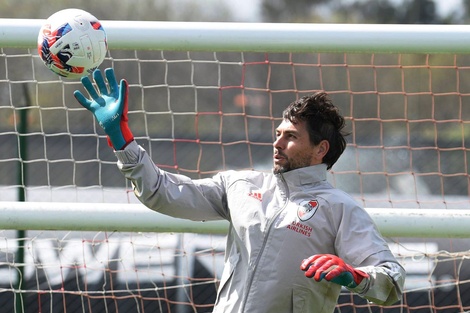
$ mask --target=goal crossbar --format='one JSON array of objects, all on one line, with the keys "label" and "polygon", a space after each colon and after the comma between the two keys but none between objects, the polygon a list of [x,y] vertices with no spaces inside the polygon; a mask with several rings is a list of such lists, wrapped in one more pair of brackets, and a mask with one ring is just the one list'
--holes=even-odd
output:
[{"label": "goal crossbar", "polygon": [[[121,205],[97,203],[33,202],[10,202],[6,201],[0,203],[0,229],[47,230],[90,231],[157,232],[179,232],[225,234],[228,228],[228,223],[224,221],[197,222],[169,217],[146,208],[140,204],[133,204]],[[455,209],[400,209],[366,208],[368,212],[383,235],[390,237],[465,238],[470,236],[470,211]]]},{"label": "goal crossbar", "polygon": [[[270,23],[189,22],[125,21],[107,21],[101,21],[107,33],[109,49],[147,49],[151,50],[218,51],[290,52],[303,52],[384,53],[470,53],[470,25],[432,25],[362,24]],[[0,19],[0,47],[27,48],[35,48],[38,32],[44,21],[43,19]]]}]

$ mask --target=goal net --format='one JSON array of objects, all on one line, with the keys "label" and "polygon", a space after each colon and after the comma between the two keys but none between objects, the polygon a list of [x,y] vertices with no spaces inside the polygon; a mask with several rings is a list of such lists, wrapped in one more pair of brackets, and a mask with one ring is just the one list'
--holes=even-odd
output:
[{"label": "goal net", "polygon": [[[408,272],[403,300],[392,306],[381,308],[345,291],[339,297],[337,312],[461,312],[470,310],[469,232],[455,235],[459,219],[449,213],[469,209],[470,85],[470,49],[461,44],[470,32],[449,27],[427,28],[408,26],[408,32],[390,27],[382,38],[373,32],[380,26],[372,25],[350,32],[334,26],[312,30],[291,25],[283,25],[289,32],[273,31],[257,24],[241,24],[230,30],[230,24],[210,25],[195,23],[141,23],[131,33],[117,23],[103,21],[109,36],[110,51],[101,68],[114,67],[117,78],[126,78],[130,85],[129,122],[136,139],[161,169],[195,178],[209,177],[222,170],[239,169],[271,170],[274,134],[283,109],[292,101],[317,90],[325,90],[345,116],[349,132],[347,149],[328,176],[332,184],[349,193],[363,206],[376,212],[412,209],[416,212],[445,212],[433,226],[385,232],[392,250]],[[82,87],[78,81],[60,79],[45,68],[34,49],[35,39],[41,21],[29,20],[23,37],[10,36],[20,21],[0,20],[8,36],[0,38],[0,209],[2,230],[0,234],[0,306],[9,312],[208,312],[212,309],[223,263],[224,241],[223,225],[198,231],[181,224],[151,230],[144,220],[128,219],[116,227],[114,223],[130,207],[139,206],[129,184],[118,171],[113,151],[107,146],[106,137],[89,112],[79,106],[71,94]],[[114,208],[111,214],[99,214],[104,206]],[[25,202],[30,211],[21,211],[18,202]],[[404,226],[413,215],[402,218]],[[436,224],[445,229],[437,235]]]}]

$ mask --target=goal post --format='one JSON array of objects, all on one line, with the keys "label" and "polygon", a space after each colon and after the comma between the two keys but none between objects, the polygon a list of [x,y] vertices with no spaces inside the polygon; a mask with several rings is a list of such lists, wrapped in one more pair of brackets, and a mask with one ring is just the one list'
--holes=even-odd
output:
[{"label": "goal post", "polygon": [[[136,139],[161,169],[195,178],[205,178],[227,169],[271,171],[274,134],[285,106],[295,99],[318,90],[327,91],[345,116],[348,129],[347,148],[327,176],[330,183],[349,193],[369,212],[407,273],[404,297],[399,303],[379,310],[386,312],[469,311],[470,307],[469,237],[470,201],[470,27],[465,25],[278,24],[116,21],[104,20],[102,24],[108,35],[109,52],[101,68],[113,67],[118,78],[126,78],[129,83],[129,122]],[[44,67],[36,51],[37,34],[44,19],[0,19],[0,271],[0,305],[5,311],[18,312],[126,312],[203,312],[212,310],[223,264],[227,221],[195,222],[166,217],[143,207],[134,196],[132,188],[117,169],[116,160],[103,132],[97,125],[91,114],[77,104],[72,91],[82,88],[78,81],[59,78]],[[378,308],[343,290],[338,303],[337,312],[373,311]]]},{"label": "goal post", "polygon": [[[0,229],[84,231],[152,232],[170,232],[212,234],[226,235],[228,228],[228,221],[215,221],[197,222],[169,217],[157,212],[152,211],[142,205],[136,204],[121,205],[101,203],[74,203],[52,202],[11,202],[3,201],[0,206]],[[400,209],[386,210],[379,208],[365,208],[381,232],[384,237],[437,238],[470,238],[470,210],[446,209]],[[90,221],[90,216],[94,217]]]}]

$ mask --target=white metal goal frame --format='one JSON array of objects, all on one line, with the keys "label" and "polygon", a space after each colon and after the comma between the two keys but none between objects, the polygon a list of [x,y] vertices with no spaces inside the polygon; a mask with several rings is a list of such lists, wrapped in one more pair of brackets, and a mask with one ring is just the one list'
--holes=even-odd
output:
[{"label": "white metal goal frame", "polygon": [[[386,53],[437,53],[468,54],[470,50],[470,26],[464,25],[380,25],[358,24],[297,24],[231,23],[166,22],[109,21],[101,21],[108,35],[109,49],[133,49],[198,51],[299,52]],[[44,229],[139,231],[166,231],[179,232],[224,233],[227,227],[226,222],[214,222],[198,223],[164,217],[135,204],[70,203],[12,202],[0,202],[0,229]],[[383,233],[388,236],[417,237],[470,237],[470,211],[465,206],[460,209],[447,210],[419,209],[393,209],[367,208]],[[20,48],[35,49],[38,31],[44,20],[38,19],[0,19],[0,48]],[[91,211],[96,218],[89,220],[85,211]]]}]

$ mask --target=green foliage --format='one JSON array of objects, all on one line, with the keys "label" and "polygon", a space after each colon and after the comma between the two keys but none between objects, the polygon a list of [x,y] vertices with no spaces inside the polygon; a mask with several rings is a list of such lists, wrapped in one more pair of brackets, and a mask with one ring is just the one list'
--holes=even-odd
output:
[{"label": "green foliage", "polygon": [[463,23],[469,20],[468,15],[470,4],[470,0],[464,0],[464,5],[465,9],[457,8],[447,15],[438,14],[435,0],[404,0],[400,1],[388,0],[362,0],[351,1],[333,0],[329,1],[317,0],[299,0],[295,1],[285,0],[262,0],[263,16],[264,21],[269,22],[327,22],[350,23],[411,24],[454,24]]},{"label": "green foliage", "polygon": [[214,5],[207,6],[206,2],[201,2],[186,0],[177,1],[167,0],[103,0],[99,1],[79,0],[6,0],[0,2],[0,18],[13,18],[44,19],[56,12],[63,9],[70,8],[78,8],[88,11],[101,20],[113,20],[166,21],[223,21],[232,19],[230,13],[226,4],[214,2]]}]

